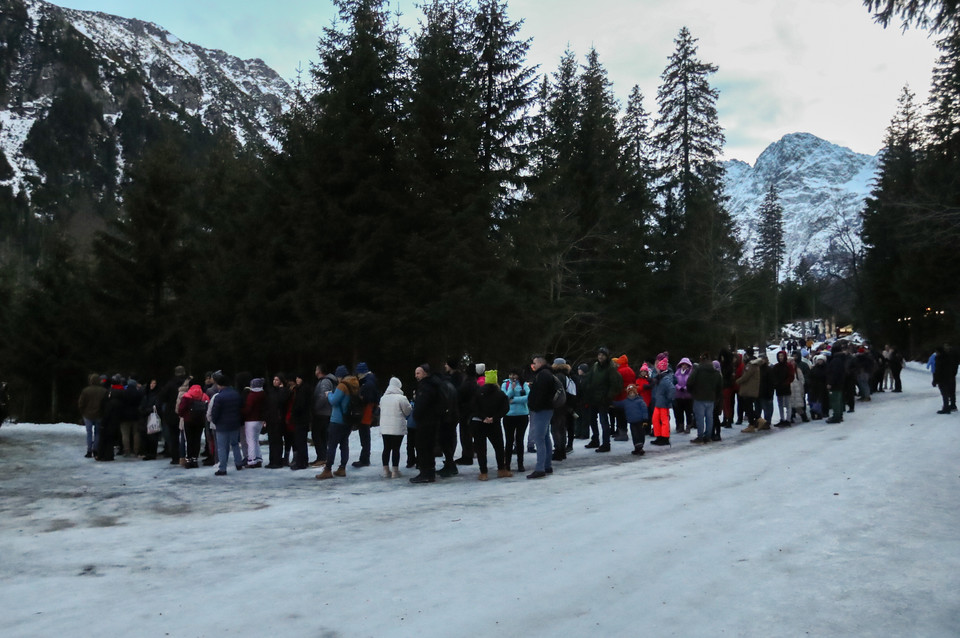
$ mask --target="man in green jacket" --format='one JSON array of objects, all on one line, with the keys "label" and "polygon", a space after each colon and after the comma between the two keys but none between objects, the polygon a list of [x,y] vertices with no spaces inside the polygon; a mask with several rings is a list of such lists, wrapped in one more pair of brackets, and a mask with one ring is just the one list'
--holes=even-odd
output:
[{"label": "man in green jacket", "polygon": [[[597,452],[610,452],[610,434],[609,409],[612,401],[622,389],[622,378],[610,360],[609,351],[606,347],[599,347],[597,354],[597,360],[588,372],[584,381],[584,399],[586,408],[587,420],[591,430],[591,439],[585,448],[596,448]],[[601,445],[597,422],[598,416],[602,429],[603,439]]]}]

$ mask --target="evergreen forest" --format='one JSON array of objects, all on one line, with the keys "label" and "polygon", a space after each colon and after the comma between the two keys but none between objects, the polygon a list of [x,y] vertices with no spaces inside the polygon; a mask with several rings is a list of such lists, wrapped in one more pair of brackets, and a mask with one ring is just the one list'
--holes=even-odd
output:
[{"label": "evergreen forest", "polygon": [[[654,97],[633,86],[625,105],[616,99],[599,51],[564,52],[556,69],[537,69],[526,60],[529,47],[504,0],[427,0],[416,32],[402,31],[385,0],[334,0],[340,17],[319,36],[315,60],[296,83],[296,99],[276,126],[281,148],[238,143],[229,130],[212,130],[187,117],[169,118],[132,101],[117,123],[128,159],[119,189],[109,177],[122,168],[96,144],[98,109],[75,81],[64,84],[45,124],[31,133],[27,144],[46,174],[63,176],[38,185],[32,200],[0,192],[0,229],[5,237],[0,268],[0,376],[11,384],[12,412],[23,419],[74,419],[76,396],[91,371],[164,381],[180,363],[194,374],[216,369],[264,375],[280,370],[312,376],[315,363],[368,363],[377,374],[411,381],[414,366],[457,358],[504,370],[523,365],[535,351],[577,362],[589,359],[600,344],[645,359],[664,349],[686,354],[755,345],[773,336],[775,323],[816,312],[853,322],[870,338],[897,344],[915,358],[939,340],[957,337],[960,303],[960,28],[952,1],[910,2],[866,0],[863,5],[880,22],[927,29],[941,39],[929,104],[917,105],[906,87],[886,137],[880,175],[863,214],[862,243],[821,276],[799,271],[786,282],[777,277],[783,252],[783,213],[772,185],[762,208],[762,242],[753,255],[746,255],[722,194],[724,132],[717,113],[716,66],[700,58],[695,35],[681,28]],[[75,229],[92,219],[101,220],[87,237]],[[0,81],[11,66],[0,50]],[[11,170],[0,153],[0,180]],[[96,73],[77,62],[76,77]]]}]

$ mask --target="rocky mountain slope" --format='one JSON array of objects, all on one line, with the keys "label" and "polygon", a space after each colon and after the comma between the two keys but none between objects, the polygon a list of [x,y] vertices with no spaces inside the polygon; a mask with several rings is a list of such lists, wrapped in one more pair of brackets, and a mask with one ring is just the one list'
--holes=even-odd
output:
[{"label": "rocky mountain slope", "polygon": [[[228,129],[242,143],[278,145],[271,126],[284,110],[292,94],[289,84],[259,59],[241,60],[226,53],[185,42],[155,24],[100,13],[67,9],[39,0],[0,0],[0,152],[0,186],[9,186],[15,195],[24,188],[29,199],[37,187],[47,182],[57,167],[43,141],[51,133],[58,145],[70,145],[67,155],[92,155],[115,182],[122,174],[125,153],[123,132],[117,124],[126,115],[129,121],[150,112],[184,122],[197,121],[209,129]],[[66,166],[68,170],[82,171],[87,166]],[[65,122],[62,115],[72,115],[74,122]]]},{"label": "rocky mountain slope", "polygon": [[725,191],[729,198],[728,208],[737,222],[746,246],[746,255],[751,256],[756,242],[759,208],[771,184],[778,190],[783,212],[786,252],[781,277],[792,275],[805,257],[817,270],[823,257],[836,249],[839,236],[859,243],[860,214],[878,167],[878,157],[860,154],[807,133],[793,133],[785,136],[765,149],[753,166],[735,159],[726,163]]}]

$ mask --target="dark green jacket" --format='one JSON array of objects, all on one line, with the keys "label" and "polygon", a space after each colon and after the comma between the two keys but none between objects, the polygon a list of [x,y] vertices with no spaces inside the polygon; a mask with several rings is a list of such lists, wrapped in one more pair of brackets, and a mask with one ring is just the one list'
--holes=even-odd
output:
[{"label": "dark green jacket", "polygon": [[623,380],[615,367],[609,359],[603,367],[599,362],[595,362],[586,376],[584,383],[585,402],[592,407],[601,407],[609,405],[612,401],[623,389]]}]

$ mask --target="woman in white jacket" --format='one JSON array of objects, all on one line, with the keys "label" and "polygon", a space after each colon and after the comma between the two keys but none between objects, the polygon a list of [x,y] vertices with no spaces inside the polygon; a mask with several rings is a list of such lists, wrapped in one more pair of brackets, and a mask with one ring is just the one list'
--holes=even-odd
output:
[{"label": "woman in white jacket", "polygon": [[[412,409],[408,399],[403,395],[401,382],[397,377],[392,377],[386,390],[380,400],[380,429],[383,440],[382,465],[384,478],[400,478],[399,466],[400,450],[403,438],[407,433],[407,418],[411,413]],[[391,459],[392,454],[392,471],[388,463]]]}]

